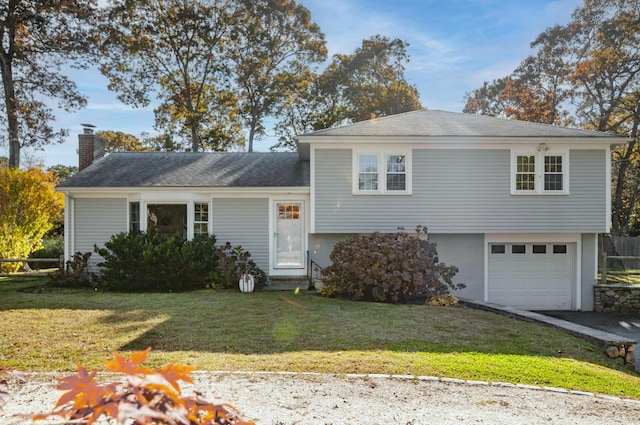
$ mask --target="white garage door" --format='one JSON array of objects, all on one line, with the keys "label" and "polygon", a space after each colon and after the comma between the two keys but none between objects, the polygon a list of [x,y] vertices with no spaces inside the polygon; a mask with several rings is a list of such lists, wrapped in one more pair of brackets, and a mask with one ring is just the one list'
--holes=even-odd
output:
[{"label": "white garage door", "polygon": [[530,310],[570,310],[572,306],[572,293],[575,286],[575,244],[554,243],[550,244],[538,243],[516,243],[502,244],[494,243],[489,245],[489,267],[488,294],[489,302]]}]

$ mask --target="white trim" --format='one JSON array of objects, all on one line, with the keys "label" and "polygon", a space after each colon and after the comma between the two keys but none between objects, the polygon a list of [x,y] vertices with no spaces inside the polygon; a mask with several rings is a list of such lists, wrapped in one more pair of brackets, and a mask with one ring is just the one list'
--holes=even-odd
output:
[{"label": "white trim", "polygon": [[142,186],[138,187],[125,187],[119,188],[107,187],[69,188],[59,188],[58,191],[75,197],[94,198],[112,198],[134,196],[140,196],[140,194],[155,194],[152,196],[165,196],[178,195],[187,193],[197,195],[213,197],[238,198],[267,198],[271,196],[275,193],[292,194],[306,194],[310,193],[310,187],[272,187],[258,188],[252,187],[248,188],[238,187],[223,188],[183,187],[178,188],[158,187],[149,187]]},{"label": "white trim", "polygon": [[64,260],[65,262],[71,259],[71,255],[75,252],[75,200],[67,194],[65,194],[64,215]]},{"label": "white trim", "polygon": [[526,146],[536,146],[542,142],[553,148],[561,149],[565,148],[590,150],[599,148],[609,150],[611,146],[617,146],[627,143],[626,138],[606,137],[564,137],[560,138],[546,137],[474,137],[452,136],[324,136],[299,136],[298,141],[302,144],[307,144],[312,148],[320,149],[324,148],[331,149],[343,148],[350,149],[359,148],[363,146],[372,147],[380,145],[387,145],[407,147],[413,149],[508,149]]},{"label": "white trim", "polygon": [[[369,148],[352,149],[352,195],[412,195],[412,150],[405,148],[391,149],[393,148],[381,148],[377,149]],[[359,176],[360,172],[359,165],[359,158],[363,155],[375,155],[377,159],[378,190],[359,190]],[[387,165],[387,156],[396,155],[405,157],[405,190],[388,190],[386,187]]]},{"label": "white trim", "polygon": [[574,300],[573,307],[578,311],[582,310],[582,237],[580,234],[579,242],[576,243],[575,264],[576,269],[575,273],[576,285],[576,299]]},{"label": "white trim", "polygon": [[[569,181],[570,172],[569,165],[570,159],[568,150],[551,148],[547,150],[538,151],[535,148],[531,149],[511,149],[510,156],[510,181],[511,195],[570,195],[570,179]],[[517,156],[533,156],[535,159],[535,190],[516,190]],[[562,178],[563,190],[559,191],[549,190],[544,190],[545,170],[544,172],[545,156],[560,156],[562,159]]]},{"label": "white trim", "polygon": [[595,233],[597,234],[594,234],[595,238],[594,249],[594,265],[593,284],[597,283],[598,279],[598,264],[600,259],[599,252],[599,234]]},{"label": "white trim", "polygon": [[186,210],[187,218],[187,240],[192,240],[194,237],[194,230],[195,222],[194,218],[195,212],[194,201],[189,201],[187,204],[187,212]]},{"label": "white trim", "polygon": [[581,310],[582,306],[582,302],[581,298],[582,294],[582,234],[485,234],[484,243],[484,301],[489,303],[489,245],[503,243],[507,244],[518,243],[572,243],[576,244],[574,263],[574,287],[572,292],[575,299],[572,300],[572,308],[576,310]]},{"label": "white trim", "polygon": [[316,185],[315,187],[316,179],[315,175],[316,169],[316,154],[315,148],[310,150],[310,193],[309,218],[310,216],[309,231],[311,233],[315,233],[316,229],[316,216],[315,212],[316,206]]},{"label": "white trim", "polygon": [[612,213],[612,190],[611,186],[612,180],[612,160],[611,151],[607,150],[605,153],[605,181],[606,195],[605,222],[604,233],[608,233],[611,231]]}]

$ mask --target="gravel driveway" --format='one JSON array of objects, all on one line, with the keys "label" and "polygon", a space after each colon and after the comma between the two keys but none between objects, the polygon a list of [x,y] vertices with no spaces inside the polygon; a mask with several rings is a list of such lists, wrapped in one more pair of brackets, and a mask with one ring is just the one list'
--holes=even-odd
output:
[{"label": "gravel driveway", "polygon": [[[311,374],[240,374],[197,372],[193,374],[198,390],[212,391],[240,409],[243,417],[260,425],[395,424],[407,425],[430,424],[547,424],[561,425],[566,424],[597,425],[631,424],[640,422],[640,402],[590,394],[529,387],[429,378],[362,376],[342,376]],[[20,413],[31,414],[52,408],[61,392],[55,390],[56,380],[53,375],[35,375],[25,384],[12,383],[12,395],[0,416],[0,424],[22,424],[30,421],[12,415]],[[190,387],[185,386],[184,391],[188,392]]]}]

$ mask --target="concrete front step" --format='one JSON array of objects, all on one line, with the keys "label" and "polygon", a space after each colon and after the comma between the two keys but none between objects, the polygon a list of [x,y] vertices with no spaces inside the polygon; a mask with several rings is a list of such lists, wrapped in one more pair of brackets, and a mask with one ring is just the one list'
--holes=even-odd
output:
[{"label": "concrete front step", "polygon": [[297,287],[301,290],[307,290],[309,286],[309,281],[307,277],[270,277],[271,282],[271,286],[265,286],[262,290],[271,291],[294,291]]}]

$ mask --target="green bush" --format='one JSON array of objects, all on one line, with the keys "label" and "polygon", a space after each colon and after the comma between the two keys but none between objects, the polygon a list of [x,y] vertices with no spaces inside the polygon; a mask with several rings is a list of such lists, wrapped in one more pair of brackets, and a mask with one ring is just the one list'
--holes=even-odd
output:
[{"label": "green bush", "polygon": [[95,252],[105,259],[101,264],[101,287],[108,290],[143,292],[182,291],[205,288],[211,284],[217,265],[217,257],[215,251],[215,236],[200,235],[190,241],[185,241],[179,236],[160,235],[155,233],[137,232],[133,233],[122,233],[115,235],[101,248],[94,246]]},{"label": "green bush", "polygon": [[233,247],[228,241],[225,245],[221,246],[216,249],[216,254],[218,258],[218,268],[214,276],[214,283],[218,286],[228,288],[237,287],[241,276],[246,273],[251,274],[255,280],[255,290],[261,289],[265,284],[267,280],[267,274],[257,266],[251,258],[251,254],[240,246]]},{"label": "green bush", "polygon": [[439,262],[435,243],[428,241],[425,227],[418,226],[416,236],[401,232],[390,234],[376,232],[370,235],[360,235],[336,244],[330,256],[332,265],[323,270],[324,284],[321,293],[328,296],[336,296],[358,300],[397,303],[412,303],[418,297],[428,299],[448,294],[449,290],[456,289],[465,285],[454,285],[451,280],[458,270],[455,266],[448,266]]}]

